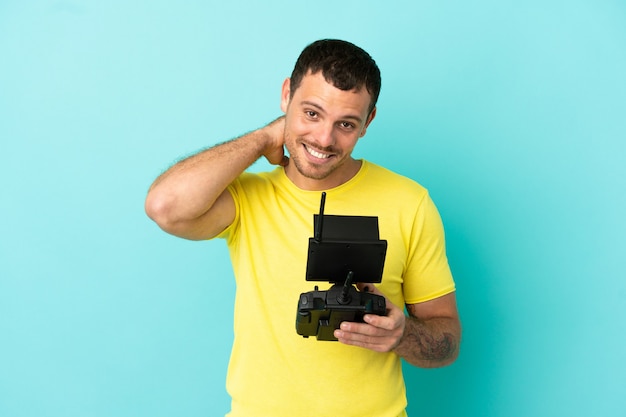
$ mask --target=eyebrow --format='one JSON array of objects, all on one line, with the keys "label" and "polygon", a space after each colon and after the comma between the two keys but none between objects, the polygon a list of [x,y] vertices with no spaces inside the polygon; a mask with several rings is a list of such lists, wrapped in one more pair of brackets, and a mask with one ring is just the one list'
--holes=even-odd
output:
[{"label": "eyebrow", "polygon": [[[321,106],[318,104],[311,101],[306,100],[302,100],[300,104],[304,106],[305,105],[307,105],[315,108],[324,113],[326,113],[325,109]],[[353,120],[358,123],[362,123],[362,119],[359,116],[355,115],[348,114],[348,115],[342,117],[342,119],[346,119]]]}]

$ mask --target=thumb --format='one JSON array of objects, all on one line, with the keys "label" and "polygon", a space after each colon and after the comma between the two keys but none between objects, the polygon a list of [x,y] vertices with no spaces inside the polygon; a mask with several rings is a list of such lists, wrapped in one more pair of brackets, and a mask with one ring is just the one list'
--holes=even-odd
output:
[{"label": "thumb", "polygon": [[359,290],[360,291],[365,292],[369,292],[378,295],[384,296],[384,295],[374,284],[368,283],[356,283],[356,285]]},{"label": "thumb", "polygon": [[380,291],[374,284],[368,283],[355,283],[359,291],[368,292],[384,297],[386,302],[387,312],[387,316],[396,315],[404,315],[403,311]]},{"label": "thumb", "polygon": [[398,308],[390,299],[373,284],[371,283],[357,283],[355,284],[359,290],[363,292],[367,292],[381,296],[385,298],[388,310],[391,306]]}]

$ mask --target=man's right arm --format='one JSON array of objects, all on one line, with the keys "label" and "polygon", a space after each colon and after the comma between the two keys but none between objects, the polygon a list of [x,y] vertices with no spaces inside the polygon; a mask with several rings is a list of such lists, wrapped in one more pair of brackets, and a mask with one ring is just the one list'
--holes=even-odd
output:
[{"label": "man's right arm", "polygon": [[216,236],[233,222],[235,214],[235,206],[231,195],[225,188],[259,158],[264,155],[270,163],[285,166],[289,162],[284,153],[284,117],[280,117],[266,126],[233,140],[198,153],[175,164],[155,180],[148,192],[145,204],[146,214],[166,232],[184,238],[194,240],[208,239]]}]

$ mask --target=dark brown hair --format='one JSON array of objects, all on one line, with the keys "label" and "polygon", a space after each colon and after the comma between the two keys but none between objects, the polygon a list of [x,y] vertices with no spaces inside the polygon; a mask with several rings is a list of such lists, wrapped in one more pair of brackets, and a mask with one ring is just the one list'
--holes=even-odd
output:
[{"label": "dark brown hair", "polygon": [[375,107],[380,92],[381,84],[380,70],[375,62],[369,54],[359,47],[349,42],[335,39],[324,39],[313,42],[304,49],[297,60],[290,79],[290,94],[292,98],[303,78],[307,73],[315,74],[321,71],[326,81],[330,83],[337,88],[346,91],[362,88],[364,85],[371,97],[369,112]]}]

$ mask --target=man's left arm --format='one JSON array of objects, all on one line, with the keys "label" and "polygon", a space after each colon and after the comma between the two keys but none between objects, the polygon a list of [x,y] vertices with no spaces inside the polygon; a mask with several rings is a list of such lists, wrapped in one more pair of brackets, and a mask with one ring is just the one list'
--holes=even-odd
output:
[{"label": "man's left arm", "polygon": [[[421,303],[407,305],[408,316],[399,308],[387,300],[388,316],[366,315],[364,319],[365,323],[344,322],[335,334],[339,341],[346,344],[358,346],[381,352],[394,351],[412,365],[425,368],[441,367],[451,364],[457,357],[459,352],[461,333],[461,327],[454,292],[441,297]],[[380,294],[378,290],[370,286],[369,291]]]}]

